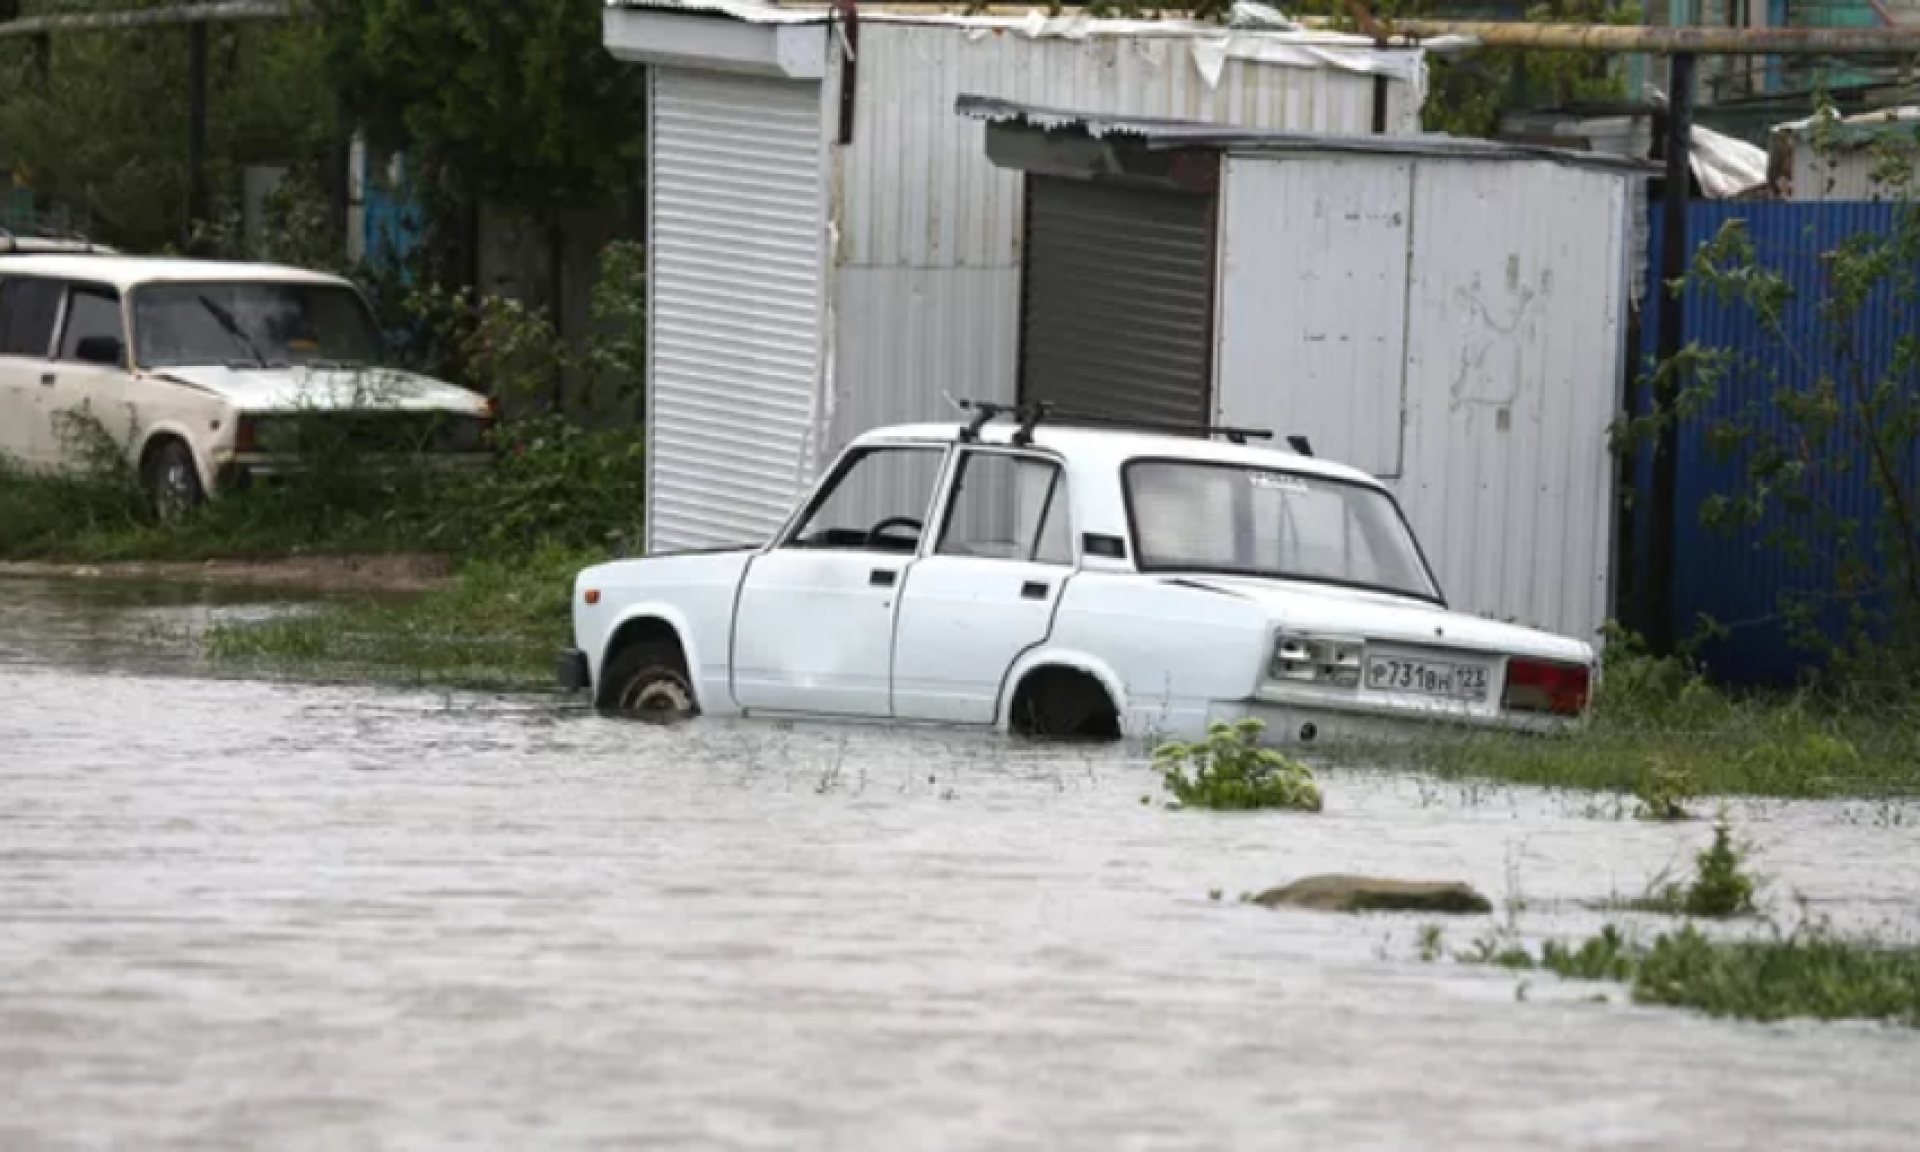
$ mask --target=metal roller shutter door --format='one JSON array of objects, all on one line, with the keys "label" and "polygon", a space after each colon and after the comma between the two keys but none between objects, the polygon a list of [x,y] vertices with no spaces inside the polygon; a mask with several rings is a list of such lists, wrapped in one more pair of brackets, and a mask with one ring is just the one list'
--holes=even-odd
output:
[{"label": "metal roller shutter door", "polygon": [[790,510],[809,452],[819,375],[823,262],[820,85],[656,67],[652,81],[650,212],[650,475],[647,534],[650,552],[757,542],[772,534]]},{"label": "metal roller shutter door", "polygon": [[1210,423],[1214,285],[1214,197],[1196,193],[1036,175],[1027,178],[1020,372],[1020,396],[1102,415],[1188,426]]}]

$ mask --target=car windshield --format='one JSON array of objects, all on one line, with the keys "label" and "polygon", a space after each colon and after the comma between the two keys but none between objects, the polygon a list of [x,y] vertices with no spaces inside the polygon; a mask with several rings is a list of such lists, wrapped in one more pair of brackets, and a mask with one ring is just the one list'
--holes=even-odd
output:
[{"label": "car windshield", "polygon": [[137,361],[146,366],[231,365],[280,366],[324,364],[367,365],[381,361],[380,336],[362,299],[350,287],[290,281],[147,285],[133,293]]},{"label": "car windshield", "polygon": [[1383,491],[1359,484],[1273,469],[1199,462],[1136,461],[1125,466],[1124,483],[1136,537],[1135,548],[1141,570],[1181,570],[1307,580],[1377,590],[1438,601],[1439,594],[1412,535],[1393,500]]}]

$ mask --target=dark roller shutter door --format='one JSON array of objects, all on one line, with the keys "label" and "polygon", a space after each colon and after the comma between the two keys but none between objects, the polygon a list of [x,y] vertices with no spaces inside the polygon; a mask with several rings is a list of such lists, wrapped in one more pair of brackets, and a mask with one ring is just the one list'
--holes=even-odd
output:
[{"label": "dark roller shutter door", "polygon": [[1097,414],[1189,426],[1210,423],[1214,280],[1213,196],[1030,174],[1026,186],[1026,222],[1019,390],[1022,400],[1042,400]]}]

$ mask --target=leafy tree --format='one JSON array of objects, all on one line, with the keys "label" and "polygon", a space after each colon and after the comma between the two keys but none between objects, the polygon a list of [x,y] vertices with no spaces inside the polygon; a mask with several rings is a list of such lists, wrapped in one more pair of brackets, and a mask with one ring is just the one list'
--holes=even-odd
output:
[{"label": "leafy tree", "polygon": [[[10,168],[44,199],[67,204],[91,220],[95,238],[141,252],[177,243],[187,234],[189,51],[185,27],[135,30],[68,30],[50,36],[43,80],[35,45],[25,38],[0,41],[0,147]],[[216,25],[210,28],[207,175],[217,210],[230,210],[237,199],[239,169],[246,164],[287,165],[316,171],[338,138],[314,27],[301,23]],[[22,14],[31,15],[45,7],[28,4]]]},{"label": "leafy tree", "polygon": [[326,66],[347,114],[363,128],[375,150],[405,150],[428,198],[459,213],[484,200],[500,201],[556,228],[563,207],[616,194],[629,182],[642,151],[642,70],[613,61],[602,45],[602,4],[595,0],[463,0],[459,3],[422,3],[417,0],[319,0],[326,40]]},{"label": "leafy tree", "polygon": [[[1799,646],[1826,664],[1833,685],[1861,695],[1910,696],[1920,679],[1920,340],[1909,331],[1920,302],[1920,131],[1895,125],[1843,127],[1826,96],[1819,96],[1809,142],[1817,157],[1865,147],[1890,208],[1887,226],[1853,233],[1818,249],[1819,278],[1789,275],[1781,262],[1792,254],[1763,250],[1740,218],[1731,219],[1697,253],[1680,285],[1750,325],[1753,341],[1732,347],[1693,341],[1654,371],[1672,378],[1679,393],[1673,420],[1696,425],[1709,460],[1731,464],[1739,484],[1708,495],[1698,511],[1703,528],[1742,535],[1815,580],[1782,594],[1777,608]],[[1652,413],[1622,423],[1620,445],[1652,446],[1667,419]]]},{"label": "leafy tree", "polygon": [[[1479,49],[1457,56],[1433,57],[1422,124],[1425,129],[1463,136],[1492,136],[1504,113],[1538,106],[1623,99],[1628,94],[1618,59],[1589,52],[1556,52],[1507,49]],[[1525,9],[1527,22],[1634,25],[1641,23],[1644,8],[1635,0],[1542,0]],[[1394,19],[1442,19],[1460,14],[1461,5],[1447,0],[1377,0],[1364,6],[1376,21],[1390,25]],[[1326,18],[1333,27],[1348,31],[1360,31],[1352,0],[1301,0],[1287,10],[1299,16]]]}]

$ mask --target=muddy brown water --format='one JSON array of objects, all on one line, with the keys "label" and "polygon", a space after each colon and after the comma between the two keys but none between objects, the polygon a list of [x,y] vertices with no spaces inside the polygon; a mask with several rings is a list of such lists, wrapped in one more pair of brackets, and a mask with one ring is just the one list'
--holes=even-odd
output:
[{"label": "muddy brown water", "polygon": [[[1512,916],[1528,938],[1593,930],[1607,917],[1588,905],[1684,866],[1708,830],[1597,818],[1587,797],[1434,782],[1409,773],[1326,770],[1323,815],[1174,813],[1139,803],[1157,782],[1125,752],[1039,754],[989,737],[853,727],[698,723],[669,731],[610,724],[551,699],[338,687],[214,675],[176,633],[224,617],[302,609],[280,595],[0,583],[0,1148],[378,1149],[525,1148],[1383,1148],[1912,1149],[1920,1144],[1920,1032],[1861,1024],[1758,1025],[1632,1005],[1618,988],[1418,958],[1418,916],[1347,917],[1239,906],[1232,896],[1323,870],[1467,880],[1513,911],[1447,922],[1450,951]],[[1920,813],[1878,804],[1736,804],[1780,912],[1806,905],[1845,926],[1910,935],[1920,923]]]}]

